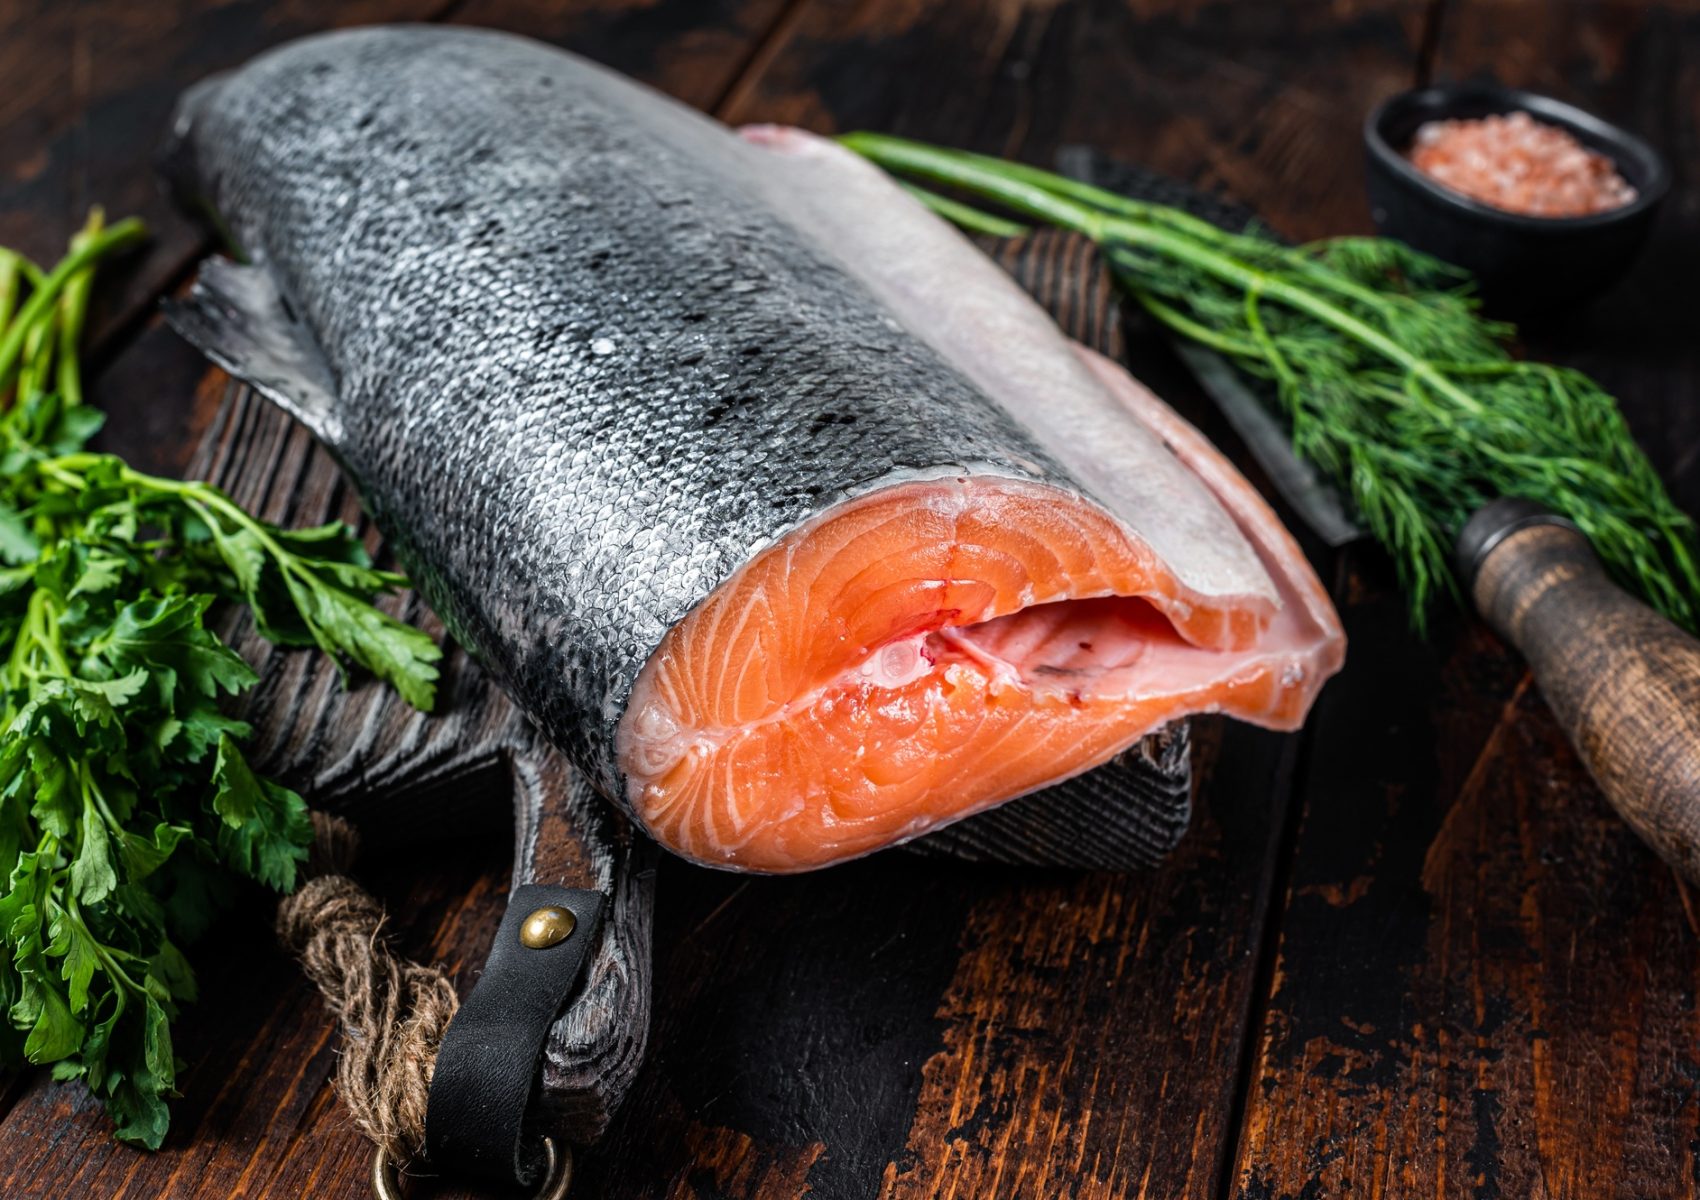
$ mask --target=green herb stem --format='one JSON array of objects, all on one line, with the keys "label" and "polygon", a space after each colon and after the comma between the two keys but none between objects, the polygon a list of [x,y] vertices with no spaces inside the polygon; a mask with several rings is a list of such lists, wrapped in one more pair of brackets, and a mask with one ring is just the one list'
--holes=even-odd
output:
[{"label": "green herb stem", "polygon": [[107,256],[140,242],[146,235],[145,227],[139,219],[129,218],[88,237],[36,285],[0,338],[0,387],[4,387],[13,377],[28,338],[51,314],[53,307],[68,284],[83,271]]},{"label": "green herb stem", "polygon": [[960,227],[970,231],[1000,237],[1017,237],[1029,232],[1029,227],[982,211],[912,183],[902,181],[901,186],[931,210]]},{"label": "green herb stem", "polygon": [[[95,264],[91,262],[67,281],[60,304],[57,387],[63,403],[68,406],[80,405],[83,400],[79,352],[95,271]],[[92,211],[82,231],[72,239],[71,248],[73,253],[84,248],[99,235],[104,225],[104,214],[97,208]]]},{"label": "green herb stem", "polygon": [[[1138,201],[1029,166],[880,135],[846,134],[843,143],[903,179],[925,183],[922,202],[965,229],[1001,233],[1008,214],[1075,232],[1098,243],[1115,277],[1158,322],[1268,380],[1297,452],[1339,483],[1369,531],[1389,549],[1409,592],[1413,622],[1421,628],[1432,596],[1457,589],[1451,566],[1451,539],[1475,507],[1498,494],[1527,497],[1567,514],[1582,528],[1614,575],[1679,624],[1700,629],[1700,582],[1693,520],[1674,505],[1607,393],[1580,373],[1511,357],[1511,328],[1478,315],[1462,273],[1391,240],[1342,237],[1295,248],[1253,231],[1237,234],[1170,207]],[[984,213],[959,195],[999,210]]]},{"label": "green herb stem", "polygon": [[[1467,411],[1480,411],[1480,404],[1434,369],[1432,365],[1349,312],[1308,291],[1249,266],[1200,242],[1197,237],[1175,232],[1154,223],[1113,215],[1067,198],[1083,194],[1113,198],[1114,194],[998,159],[936,149],[904,139],[868,134],[851,134],[843,140],[855,150],[890,170],[907,172],[969,192],[1024,214],[1082,234],[1108,247],[1136,247],[1157,252],[1224,282],[1296,308],[1362,342]],[[1147,216],[1153,207],[1127,202],[1116,209],[1131,216]],[[1041,177],[1055,183],[1049,190],[1033,180]]]},{"label": "green herb stem", "polygon": [[222,703],[257,681],[253,669],[204,623],[213,603],[246,604],[261,635],[283,645],[317,646],[346,667],[367,667],[423,709],[432,703],[439,651],[427,635],[382,613],[372,601],[404,580],[372,567],[355,533],[341,524],[289,531],[256,519],[211,484],[161,478],[83,448],[99,422],[84,406],[78,352],[98,262],[141,235],[134,220],[107,228],[96,210],[55,269],[45,274],[11,251],[0,252],[0,377],[15,380],[11,404],[0,406],[0,826],[0,1068],[51,1062],[56,1079],[80,1078],[106,1106],[122,1139],[157,1148],[165,1134],[176,1081],[170,1023],[194,991],[192,970],[179,949],[203,928],[238,878],[289,891],[312,834],[303,800],[249,767],[239,744],[249,731]]},{"label": "green herb stem", "polygon": [[0,329],[4,329],[9,322],[16,306],[21,289],[23,275],[21,265],[21,256],[8,251],[0,252]]}]

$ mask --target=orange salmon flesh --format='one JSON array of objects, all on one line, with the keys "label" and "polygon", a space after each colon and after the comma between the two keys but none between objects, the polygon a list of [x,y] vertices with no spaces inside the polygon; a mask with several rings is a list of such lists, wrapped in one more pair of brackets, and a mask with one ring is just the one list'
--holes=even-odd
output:
[{"label": "orange salmon flesh", "polygon": [[1242,477],[1199,435],[1116,367],[1093,356],[1091,365],[1210,487],[1258,552],[1282,599],[1191,594],[1137,537],[1091,500],[1046,484],[974,475],[900,482],[842,503],[763,551],[670,631],[639,677],[619,733],[619,754],[634,815],[665,846],[704,864],[761,872],[796,872],[863,855],[1100,765],[1165,723],[1192,713],[1222,712],[1281,730],[1297,727],[1322,681],[1340,665],[1344,644],[1332,606],[1286,531]]}]

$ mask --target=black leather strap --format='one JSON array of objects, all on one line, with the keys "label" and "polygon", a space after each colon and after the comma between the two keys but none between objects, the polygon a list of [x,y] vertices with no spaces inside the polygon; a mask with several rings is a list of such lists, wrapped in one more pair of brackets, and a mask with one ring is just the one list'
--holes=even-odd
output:
[{"label": "black leather strap", "polygon": [[[507,1184],[533,1185],[542,1163],[537,1144],[527,1138],[526,1119],[546,1033],[575,989],[599,932],[603,905],[602,893],[535,884],[514,889],[482,975],[451,1021],[438,1053],[428,1097],[426,1153],[433,1167],[447,1174],[471,1176]],[[532,912],[552,905],[568,909],[577,920],[571,936],[555,945],[535,950],[521,943],[521,928]]]}]

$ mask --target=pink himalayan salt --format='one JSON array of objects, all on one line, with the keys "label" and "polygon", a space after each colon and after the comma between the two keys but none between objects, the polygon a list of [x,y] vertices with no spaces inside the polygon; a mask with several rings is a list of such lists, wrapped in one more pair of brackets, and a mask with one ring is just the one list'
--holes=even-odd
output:
[{"label": "pink himalayan salt", "polygon": [[1537,121],[1521,110],[1505,116],[1428,122],[1419,128],[1407,156],[1416,167],[1447,188],[1491,206],[1510,212],[1547,217],[1573,217],[1616,209],[1633,201],[1637,194],[1608,157],[1587,149],[1566,130]]}]

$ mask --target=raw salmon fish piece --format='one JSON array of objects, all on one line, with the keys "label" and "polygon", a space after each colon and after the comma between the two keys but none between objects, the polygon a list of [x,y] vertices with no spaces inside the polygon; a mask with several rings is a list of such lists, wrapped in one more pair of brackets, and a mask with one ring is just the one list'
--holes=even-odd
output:
[{"label": "raw salmon fish piece", "polygon": [[817,232],[917,336],[934,344],[1085,481],[1091,495],[980,475],[900,483],[842,504],[762,552],[670,632],[638,678],[620,734],[621,761],[636,817],[664,843],[704,863],[771,872],[807,870],[900,842],[1101,765],[1171,719],[1217,711],[1277,729],[1297,728],[1321,684],[1342,665],[1345,639],[1331,602],[1292,538],[1259,495],[1210,443],[1117,365],[1065,340],[1034,302],[980,253],[848,150],[798,130],[752,126],[743,135],[782,159],[767,181],[777,205]]},{"label": "raw salmon fish piece", "polygon": [[214,213],[244,260],[210,259],[172,323],[211,356],[307,423],[341,460],[403,563],[453,633],[596,785],[668,848],[705,864],[754,871],[800,871],[863,854],[1087,770],[1173,718],[1214,709],[1280,728],[1294,727],[1343,652],[1338,620],[1290,539],[1232,467],[1115,366],[1081,354],[1008,276],[872,166],[835,144],[791,129],[730,130],[640,85],[551,47],[482,30],[392,26],[340,32],[282,46],[184,96],[167,157],[181,194]]},{"label": "raw salmon fish piece", "polygon": [[1156,432],[1207,482],[1253,545],[1280,594],[1278,607],[1190,593],[1126,528],[1088,501],[1025,484],[958,479],[903,484],[848,503],[761,554],[671,632],[638,679],[622,734],[621,754],[635,814],[662,842],[699,861],[769,872],[804,870],[876,850],[1099,766],[1173,718],[1218,711],[1276,729],[1297,729],[1318,689],[1341,665],[1345,641],[1330,601],[1292,539],[1259,495],[1207,441],[1115,364],[1079,350],[1130,416]]}]

